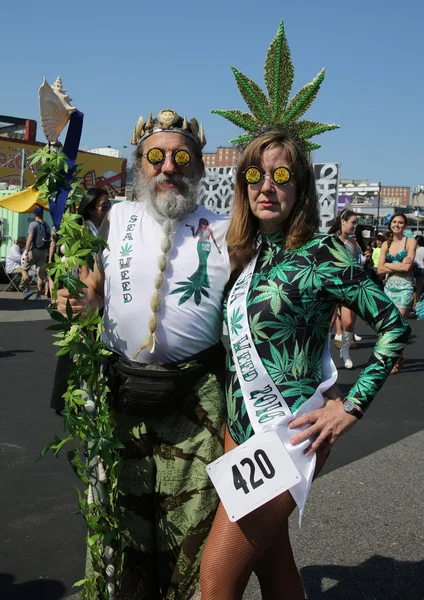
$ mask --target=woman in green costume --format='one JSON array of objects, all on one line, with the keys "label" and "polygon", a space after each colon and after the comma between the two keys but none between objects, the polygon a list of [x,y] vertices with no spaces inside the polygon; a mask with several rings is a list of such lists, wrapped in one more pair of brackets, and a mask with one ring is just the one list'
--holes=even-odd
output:
[{"label": "woman in green costume", "polygon": [[[252,115],[238,111],[215,111],[248,130],[237,141],[246,144],[237,168],[232,218],[227,236],[230,255],[239,257],[241,268],[250,265],[236,282],[224,309],[231,342],[226,381],[228,414],[225,448],[226,454],[246,441],[245,450],[260,431],[276,427],[288,453],[302,475],[301,481],[233,523],[221,503],[202,557],[201,574],[202,600],[241,600],[252,571],[258,576],[263,600],[304,600],[304,591],[293,556],[288,531],[288,519],[297,504],[303,508],[313,476],[321,469],[333,444],[362,417],[398,359],[409,336],[410,328],[392,302],[369,277],[340,240],[331,235],[319,233],[319,210],[309,150],[316,147],[308,138],[337,126],[297,120],[310,105],[323,79],[323,72],[287,102],[294,74],[282,24],[268,52],[265,77],[270,97],[269,101],[256,84],[234,69],[237,81]],[[328,332],[336,304],[353,310],[378,333],[378,338],[367,364],[344,399],[326,400],[321,397],[319,387],[326,376]],[[265,389],[264,380],[281,396],[263,400],[256,414],[246,383],[253,372],[258,388]],[[231,491],[234,504],[247,491],[237,479]],[[259,426],[266,410],[266,426],[261,430]],[[248,371],[245,362],[247,354],[251,359]],[[261,485],[250,478],[251,487]],[[306,492],[298,496],[298,485]],[[319,403],[310,402],[318,397]]]},{"label": "woman in green costume", "polygon": [[[306,456],[317,453],[316,474],[323,465],[332,444],[361,418],[394,366],[408,338],[409,327],[391,301],[370,278],[340,241],[331,235],[318,233],[318,210],[312,172],[298,141],[278,131],[271,131],[255,139],[241,157],[237,174],[233,214],[227,237],[229,246],[247,261],[251,259],[253,244],[242,243],[260,239],[259,254],[247,297],[247,315],[253,342],[262,363],[295,418],[289,426],[293,430],[292,445],[304,442]],[[240,600],[252,572],[258,575],[264,600],[304,600],[304,593],[291,550],[288,532],[288,518],[297,504],[288,490],[236,522],[231,523],[221,503],[203,555],[201,580],[202,600]],[[378,333],[378,339],[368,363],[344,400],[329,400],[323,407],[296,418],[296,413],[315,393],[322,380],[322,358],[334,309],[338,303],[353,310]],[[227,372],[228,425],[225,443],[226,452],[249,440],[254,433],[236,367],[235,356],[231,352]],[[229,330],[237,326],[232,317],[233,312],[228,302],[226,318]],[[260,174],[260,181],[251,184],[245,179],[254,173]],[[250,214],[247,228],[240,225],[247,210]],[[279,183],[282,172],[287,174],[287,184]]]}]

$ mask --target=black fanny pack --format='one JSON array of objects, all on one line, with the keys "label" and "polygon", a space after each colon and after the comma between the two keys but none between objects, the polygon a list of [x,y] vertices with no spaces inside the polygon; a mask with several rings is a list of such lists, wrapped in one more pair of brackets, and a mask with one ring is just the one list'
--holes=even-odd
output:
[{"label": "black fanny pack", "polygon": [[201,379],[206,373],[214,373],[221,379],[224,373],[225,365],[225,351],[224,346],[220,343],[180,363],[160,364],[145,364],[127,360],[117,355],[112,356],[109,368],[110,383],[115,409],[120,412],[142,417],[160,417],[172,414],[186,397],[187,391]]}]

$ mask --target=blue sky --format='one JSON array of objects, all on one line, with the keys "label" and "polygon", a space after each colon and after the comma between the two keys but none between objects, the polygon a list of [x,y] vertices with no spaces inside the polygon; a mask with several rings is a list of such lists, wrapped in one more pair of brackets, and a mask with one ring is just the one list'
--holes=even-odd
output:
[{"label": "blue sky", "polygon": [[[208,142],[205,151],[214,151],[241,131],[209,110],[216,108],[246,108],[235,83],[230,63],[264,87],[263,67],[267,49],[283,17],[295,68],[294,93],[326,66],[327,75],[314,106],[306,113],[308,118],[341,124],[341,129],[316,138],[324,147],[314,153],[314,161],[340,161],[342,178],[381,180],[383,185],[424,185],[424,46],[423,42],[424,4],[423,0],[406,0],[401,3],[390,0],[312,0],[286,3],[270,0],[169,2],[76,0],[63,3],[51,0],[40,2],[22,0],[2,5],[1,45],[3,49],[0,85],[0,113],[39,120],[37,93],[43,77],[51,84],[59,73],[75,105],[86,114],[81,146],[87,148],[108,145],[115,147],[129,145],[132,129],[138,117],[168,107],[203,122]],[[39,124],[38,139],[44,138]]]}]

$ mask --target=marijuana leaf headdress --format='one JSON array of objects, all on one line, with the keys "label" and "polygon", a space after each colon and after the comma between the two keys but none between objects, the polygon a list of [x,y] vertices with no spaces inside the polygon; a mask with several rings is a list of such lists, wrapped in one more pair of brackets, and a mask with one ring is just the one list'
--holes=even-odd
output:
[{"label": "marijuana leaf headdress", "polygon": [[231,68],[235,76],[237,84],[243,98],[250,109],[252,114],[237,110],[213,110],[212,113],[220,115],[227,119],[234,124],[244,129],[247,132],[229,142],[235,144],[245,144],[262,132],[275,128],[289,131],[303,140],[307,151],[318,149],[320,145],[310,141],[310,138],[324,132],[339,128],[339,125],[321,123],[308,120],[298,121],[312,104],[316,97],[325,76],[324,68],[313,80],[300,89],[289,102],[288,98],[293,84],[294,72],[293,64],[284,31],[284,22],[282,21],[276,35],[269,48],[265,62],[264,77],[269,97],[269,99],[256,83],[232,66]]}]

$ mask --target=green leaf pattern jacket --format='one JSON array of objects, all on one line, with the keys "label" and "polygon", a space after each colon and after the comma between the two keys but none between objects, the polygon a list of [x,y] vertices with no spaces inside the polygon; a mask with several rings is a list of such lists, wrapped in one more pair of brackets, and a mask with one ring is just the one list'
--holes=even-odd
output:
[{"label": "green leaf pattern jacket", "polygon": [[[379,335],[368,362],[354,385],[346,396],[366,410],[386,379],[408,340],[410,328],[392,302],[368,276],[338,239],[330,235],[316,233],[312,240],[294,250],[284,250],[284,236],[280,234],[263,235],[260,252],[247,298],[248,319],[254,344],[267,371],[292,411],[296,411],[314,392],[321,381],[321,361],[324,345],[327,341],[331,319],[336,305],[343,305],[353,310]],[[240,445],[254,433],[246,411],[234,363],[230,352],[226,384],[229,428],[231,436]],[[223,309],[228,329],[238,326],[237,315],[227,313],[227,300]]]}]

